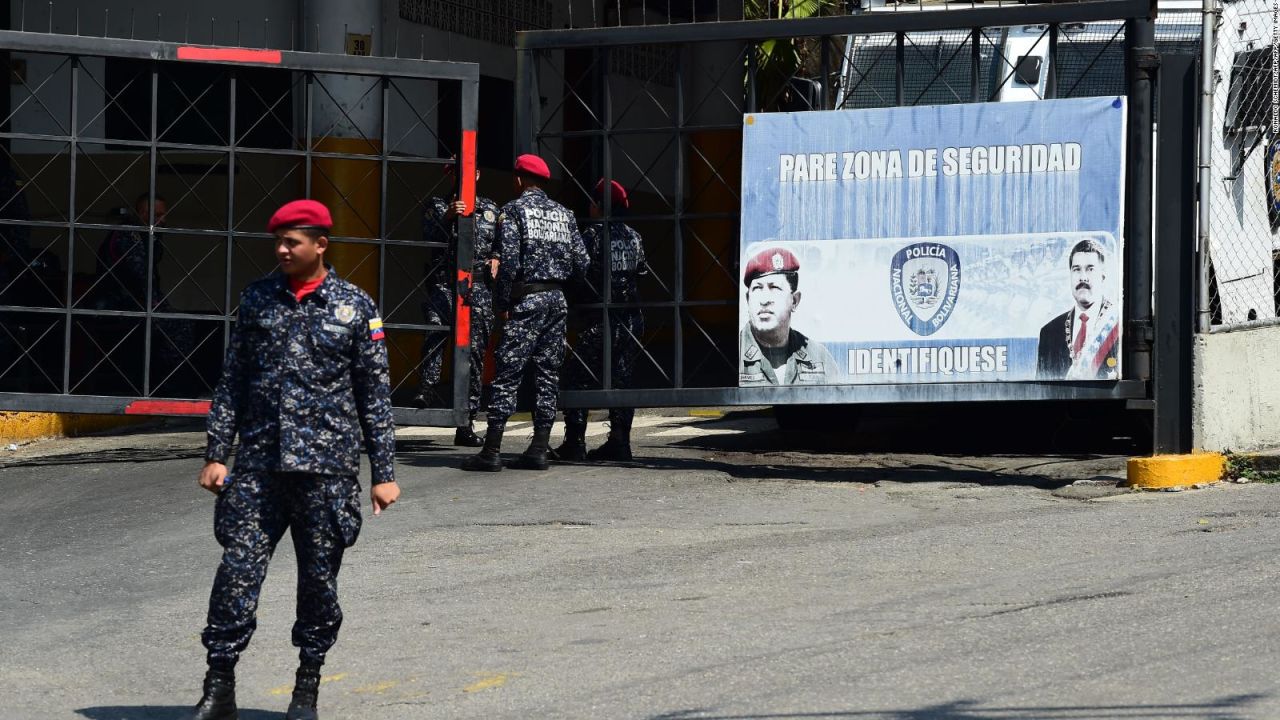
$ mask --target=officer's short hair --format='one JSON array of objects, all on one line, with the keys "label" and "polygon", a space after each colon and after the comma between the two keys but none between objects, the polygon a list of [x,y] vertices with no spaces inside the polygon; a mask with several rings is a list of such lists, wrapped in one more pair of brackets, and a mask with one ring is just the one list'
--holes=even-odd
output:
[{"label": "officer's short hair", "polygon": [[[785,276],[788,281],[791,288],[791,292],[795,292],[798,291],[799,285],[799,277],[798,272],[794,271],[788,271],[790,272],[774,273],[771,274],[780,274]],[[747,293],[750,294],[750,286],[748,286]]]},{"label": "officer's short hair", "polygon": [[517,171],[516,174],[525,184],[539,187],[545,184],[549,180],[547,178],[527,172],[521,171]]},{"label": "officer's short hair", "polygon": [[294,228],[305,235],[314,242],[318,240],[321,237],[328,237],[330,232],[330,228],[311,227],[306,227]]},{"label": "officer's short hair", "polygon": [[1105,264],[1105,254],[1102,245],[1094,239],[1091,238],[1079,241],[1072,249],[1069,255],[1068,264],[1069,269],[1073,263],[1074,255],[1082,253],[1092,253],[1097,254],[1100,262]]}]

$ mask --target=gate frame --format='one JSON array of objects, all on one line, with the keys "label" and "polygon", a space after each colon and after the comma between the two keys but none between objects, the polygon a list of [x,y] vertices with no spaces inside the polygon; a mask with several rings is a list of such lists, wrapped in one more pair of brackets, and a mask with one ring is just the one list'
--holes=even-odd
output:
[{"label": "gate frame", "polygon": [[[74,154],[80,138],[77,120],[77,76],[80,56],[128,58],[153,61],[152,114],[157,112],[154,81],[161,62],[186,62],[233,67],[271,68],[313,74],[351,75],[381,78],[381,153],[365,155],[313,151],[311,82],[305,87],[306,148],[274,151],[255,148],[254,153],[305,156],[305,197],[311,194],[312,157],[379,161],[383,191],[379,208],[380,232],[387,231],[386,183],[390,156],[387,145],[389,78],[460,83],[459,178],[474,177],[480,70],[477,63],[237,47],[193,45],[189,43],[0,30],[0,51],[60,55],[71,58],[70,135],[0,132],[0,139],[64,141],[73,155],[70,182],[75,183]],[[0,410],[166,416],[202,416],[208,413],[210,400],[149,397],[151,324],[154,318],[221,320],[224,324],[224,347],[235,317],[230,305],[222,316],[187,313],[156,313],[150,306],[140,311],[88,311],[89,316],[143,318],[148,351],[144,360],[144,397],[90,395],[69,393],[26,393],[0,392]],[[469,334],[458,332],[469,325],[469,306],[465,293],[471,279],[475,221],[471,213],[459,220],[456,264],[449,276],[456,278],[454,326],[425,326],[427,332],[447,332],[452,338],[452,408],[393,408],[397,425],[430,425],[454,427],[466,424],[470,347]],[[68,232],[66,307],[56,308],[0,306],[0,312],[36,313],[67,316],[67,334],[76,311],[70,295],[75,249],[75,228],[96,224],[76,222],[75,195],[72,191],[67,222],[0,221],[12,225],[65,227]],[[379,253],[378,309],[382,311],[385,288],[386,248],[390,245],[437,247],[439,243],[344,237],[333,239],[342,243],[378,245]],[[238,146],[234,135],[235,85],[232,80],[229,110],[234,130],[226,145],[198,147],[225,152],[229,158],[228,193],[234,192],[234,164]],[[130,143],[155,155],[160,144],[153,125],[147,141]],[[395,162],[442,166],[452,163],[447,158],[399,159]],[[461,182],[461,198],[474,210],[475,182]],[[149,255],[154,263],[155,227],[147,230]],[[258,234],[235,231],[230,225],[225,232],[213,231],[230,238]],[[385,329],[423,329],[414,323],[385,324]],[[71,347],[69,339],[64,339],[63,357],[69,371]],[[154,196],[155,167],[150,170],[151,192]],[[231,266],[228,262],[226,282],[230,293]]]},{"label": "gate frame", "polygon": [[[525,31],[517,33],[517,79],[516,138],[517,152],[536,152],[540,137],[556,137],[559,133],[539,133],[538,53],[576,49],[597,49],[623,45],[741,41],[747,43],[783,38],[902,33],[1045,24],[1055,29],[1063,23],[1125,21],[1125,60],[1128,107],[1124,223],[1126,238],[1124,286],[1126,322],[1124,377],[1116,381],[1041,381],[756,387],[682,387],[681,348],[685,340],[676,324],[677,362],[673,388],[621,389],[610,388],[607,344],[603,389],[561,392],[561,406],[574,408],[924,402],[1051,400],[1127,400],[1130,408],[1151,409],[1153,284],[1152,280],[1153,86],[1159,59],[1154,48],[1155,0],[1084,0],[1066,3],[871,13],[798,19],[751,20]],[[608,142],[614,131],[607,113],[598,129],[574,132],[574,136],[592,136]],[[674,281],[679,299],[683,291],[682,244],[677,236]],[[687,305],[679,300],[637,304],[642,307],[675,306],[677,313]],[[677,50],[675,57],[678,93],[684,68],[683,53]],[[671,131],[683,134],[685,117],[677,117]],[[902,54],[897,55],[899,87],[904,70]],[[678,224],[683,212],[678,206],[670,215]],[[746,112],[755,111],[748,97]],[[604,274],[607,298],[609,273]],[[608,152],[602,162],[608,171]]]}]

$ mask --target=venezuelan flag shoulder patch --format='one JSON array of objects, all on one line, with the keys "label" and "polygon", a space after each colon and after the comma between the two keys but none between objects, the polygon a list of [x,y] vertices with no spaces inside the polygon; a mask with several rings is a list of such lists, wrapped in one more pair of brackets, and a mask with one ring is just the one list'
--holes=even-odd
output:
[{"label": "venezuelan flag shoulder patch", "polygon": [[375,341],[379,341],[384,339],[383,323],[380,317],[375,317],[369,321],[369,328],[371,340]]}]

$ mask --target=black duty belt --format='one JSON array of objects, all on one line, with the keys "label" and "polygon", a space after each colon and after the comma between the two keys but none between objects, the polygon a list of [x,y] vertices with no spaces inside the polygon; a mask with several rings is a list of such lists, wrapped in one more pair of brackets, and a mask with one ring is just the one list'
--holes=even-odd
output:
[{"label": "black duty belt", "polygon": [[512,293],[512,298],[517,300],[536,293],[556,291],[562,290],[563,284],[559,282],[525,282],[513,284]]}]

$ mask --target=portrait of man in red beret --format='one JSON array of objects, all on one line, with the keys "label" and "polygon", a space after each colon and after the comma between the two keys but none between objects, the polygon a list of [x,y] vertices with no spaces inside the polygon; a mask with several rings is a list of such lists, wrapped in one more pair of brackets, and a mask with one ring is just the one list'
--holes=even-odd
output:
[{"label": "portrait of man in red beret", "polygon": [[795,254],[780,245],[757,251],[747,262],[743,276],[749,318],[740,333],[740,349],[739,386],[758,386],[800,384],[831,384],[839,381],[840,372],[835,360],[825,347],[791,327],[792,317],[801,300],[799,285],[800,263]]}]

